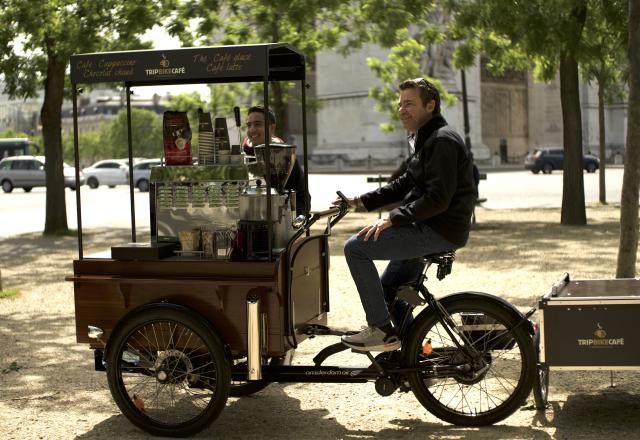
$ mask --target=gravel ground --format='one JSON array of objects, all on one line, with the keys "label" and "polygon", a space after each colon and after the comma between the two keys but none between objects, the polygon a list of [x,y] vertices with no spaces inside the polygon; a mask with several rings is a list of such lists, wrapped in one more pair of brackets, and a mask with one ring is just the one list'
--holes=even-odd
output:
[{"label": "gravel ground", "polygon": [[[415,438],[478,439],[567,439],[638,438],[640,403],[637,374],[615,372],[616,388],[610,388],[610,372],[551,372],[550,408],[539,413],[532,408],[532,396],[518,412],[494,427],[460,428],[440,421],[423,409],[411,393],[377,396],[373,384],[274,384],[252,397],[230,400],[217,422],[194,438],[375,439]],[[149,437],[129,423],[113,403],[103,373],[93,371],[93,352],[75,342],[73,287],[63,277],[72,273],[71,261],[77,256],[75,237],[52,239],[31,234],[8,238],[0,243],[0,264],[4,288],[20,288],[21,296],[0,301],[0,439],[74,438],[87,439],[115,438],[140,439]],[[467,247],[460,251],[452,274],[442,282],[430,281],[431,291],[444,294],[467,289],[499,294],[523,310],[528,310],[566,270],[576,279],[613,278],[615,271],[619,229],[619,207],[589,207],[589,225],[584,227],[560,227],[558,210],[478,210],[478,221]],[[366,321],[342,254],[342,242],[376,214],[351,214],[334,230],[330,276],[332,309],[329,325],[358,329]],[[112,243],[126,241],[127,231],[93,231],[85,235],[86,252],[102,250]],[[307,364],[323,346],[336,341],[331,336],[305,342],[296,353],[295,364]],[[335,357],[335,365],[367,365],[365,357],[345,352]]]}]

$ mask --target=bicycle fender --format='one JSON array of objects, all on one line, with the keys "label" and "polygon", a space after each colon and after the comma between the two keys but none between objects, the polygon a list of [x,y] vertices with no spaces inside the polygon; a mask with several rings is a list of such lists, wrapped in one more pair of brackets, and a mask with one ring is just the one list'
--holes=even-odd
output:
[{"label": "bicycle fender", "polygon": [[485,301],[494,303],[509,312],[517,322],[524,320],[523,324],[527,330],[527,332],[533,336],[535,333],[532,322],[517,308],[512,304],[503,298],[490,294],[482,292],[458,292],[443,297],[437,300],[444,306],[450,303],[461,300],[471,299],[480,297]]}]

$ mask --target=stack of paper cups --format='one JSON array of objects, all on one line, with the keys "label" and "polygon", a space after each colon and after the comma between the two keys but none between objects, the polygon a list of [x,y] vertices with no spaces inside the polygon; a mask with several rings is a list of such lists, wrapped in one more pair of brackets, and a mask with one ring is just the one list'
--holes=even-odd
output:
[{"label": "stack of paper cups", "polygon": [[214,138],[214,133],[210,113],[199,111],[199,144],[198,161],[199,165],[214,164],[216,157],[216,144]]}]

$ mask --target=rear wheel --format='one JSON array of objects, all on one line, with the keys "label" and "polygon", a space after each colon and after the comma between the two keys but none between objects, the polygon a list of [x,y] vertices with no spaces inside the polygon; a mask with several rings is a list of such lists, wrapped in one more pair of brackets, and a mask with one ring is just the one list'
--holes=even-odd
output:
[{"label": "rear wheel", "polygon": [[595,164],[593,163],[588,163],[585,168],[588,173],[593,173],[595,172],[597,168]]},{"label": "rear wheel", "polygon": [[2,188],[5,193],[10,193],[13,191],[13,187],[12,183],[8,180],[4,180],[2,183]]},{"label": "rear wheel", "polygon": [[161,306],[140,311],[118,328],[110,338],[107,359],[107,372],[109,387],[116,403],[123,413],[133,424],[154,435],[178,437],[189,436],[202,430],[215,420],[225,405],[229,393],[230,373],[229,365],[222,343],[207,323],[196,315],[184,309],[172,306]]},{"label": "rear wheel", "polygon": [[528,396],[535,378],[535,355],[531,338],[523,325],[514,328],[519,320],[501,305],[484,297],[451,300],[446,305],[446,309],[458,331],[465,336],[466,342],[456,335],[456,339],[476,355],[472,360],[455,344],[434,312],[428,310],[419,315],[414,322],[402,348],[403,363],[408,367],[422,366],[422,371],[407,375],[413,392],[422,405],[438,418],[457,425],[472,426],[490,425],[504,419],[516,411]]},{"label": "rear wheel", "polygon": [[32,187],[25,187],[24,186],[23,191],[27,193],[32,192],[30,191],[34,188]]},{"label": "rear wheel", "polygon": [[98,188],[99,184],[98,180],[94,177],[90,177],[87,181],[87,185],[92,189],[94,189]]},{"label": "rear wheel", "polygon": [[545,163],[543,166],[542,170],[544,174],[551,174],[553,170],[553,166],[549,163]]},{"label": "rear wheel", "polygon": [[536,168],[535,168],[531,170],[533,174],[539,174],[540,170]]}]

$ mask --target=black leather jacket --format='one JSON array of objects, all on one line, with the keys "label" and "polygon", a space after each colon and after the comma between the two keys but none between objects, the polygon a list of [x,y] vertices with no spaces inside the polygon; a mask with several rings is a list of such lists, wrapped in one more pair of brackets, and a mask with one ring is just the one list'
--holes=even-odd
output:
[{"label": "black leather jacket", "polygon": [[417,131],[416,152],[408,161],[406,172],[380,189],[365,194],[360,197],[366,209],[370,211],[400,201],[402,205],[390,211],[389,216],[393,225],[423,222],[456,246],[463,247],[468,239],[472,213],[476,200],[476,187],[473,176],[471,156],[462,139],[454,130],[449,127],[441,115],[435,115]]}]

